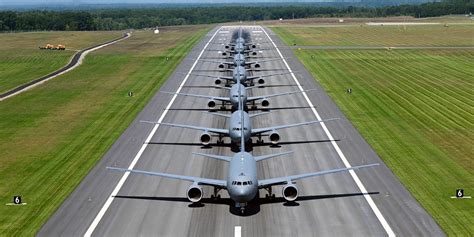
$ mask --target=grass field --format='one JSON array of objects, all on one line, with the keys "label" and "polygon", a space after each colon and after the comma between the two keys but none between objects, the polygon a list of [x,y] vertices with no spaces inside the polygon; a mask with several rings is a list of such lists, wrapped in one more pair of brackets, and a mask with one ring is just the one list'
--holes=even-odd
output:
[{"label": "grass field", "polygon": [[[457,49],[453,50],[354,50],[334,49],[328,50],[302,49],[295,51],[296,55],[321,84],[359,131],[385,162],[421,204],[429,212],[448,235],[472,236],[474,232],[474,202],[469,199],[458,200],[450,198],[457,188],[464,188],[470,195],[474,194],[474,145],[473,140],[474,122],[474,50]],[[405,38],[399,28],[382,28],[311,28],[300,30],[289,28],[274,28],[288,44],[292,44],[293,39],[301,37],[303,42],[314,45],[370,45],[383,43],[383,39],[389,39],[390,44],[443,45],[473,45],[474,26],[444,29],[426,26],[417,28],[421,33],[417,33],[413,27],[413,35],[424,35],[422,40],[416,37]],[[453,30],[450,34],[439,35],[439,30]],[[345,93],[346,88],[353,88],[353,93],[349,94]],[[470,38],[464,36],[465,32],[470,32]],[[436,34],[439,38],[428,40]]]},{"label": "grass field", "polygon": [[[8,33],[0,34],[0,93],[7,91],[13,88],[52,72],[60,68],[68,63],[72,55],[78,50],[117,38],[121,36],[122,32],[43,32],[37,33]],[[49,50],[39,50],[38,47],[49,43],[54,45],[61,44],[65,44],[68,50],[63,51]]]},{"label": "grass field", "polygon": [[328,46],[384,46],[388,47],[395,46],[474,46],[474,25],[453,25],[446,27],[439,25],[405,26],[380,26],[355,25],[344,27],[310,27],[312,26],[300,27],[294,26],[288,27],[276,27],[272,28],[287,44],[291,45],[295,44],[301,46],[305,45]]},{"label": "grass field", "polygon": [[[35,234],[43,224],[127,127],[191,48],[210,29],[206,26],[163,28],[158,36],[148,32],[140,31],[134,32],[131,38],[87,55],[83,65],[72,71],[22,94],[0,102],[0,178],[0,236],[30,236]],[[22,195],[26,206],[5,206],[4,203],[12,202],[12,195]],[[128,90],[134,90],[134,97],[127,97]]]}]

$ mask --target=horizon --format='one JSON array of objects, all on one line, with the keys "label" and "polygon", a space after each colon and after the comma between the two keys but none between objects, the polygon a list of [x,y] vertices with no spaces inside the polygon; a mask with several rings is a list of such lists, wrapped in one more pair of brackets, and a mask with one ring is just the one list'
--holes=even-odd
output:
[{"label": "horizon", "polygon": [[[103,0],[99,2],[90,0],[24,0],[12,1],[0,0],[0,6],[42,6],[51,4],[70,5],[76,6],[81,5],[111,5],[115,4],[134,5],[147,4],[151,5],[166,4],[215,4],[228,4],[245,3],[249,4],[268,3],[282,3],[286,4],[297,3],[332,3],[337,4],[346,3],[354,3],[363,4],[365,0],[296,0],[292,1],[284,0],[230,0],[228,1],[218,0],[145,0],[136,1],[130,0]],[[434,2],[437,0],[379,0],[379,4],[399,2],[400,4],[409,3]],[[365,2],[367,4],[375,2],[370,0]]]}]

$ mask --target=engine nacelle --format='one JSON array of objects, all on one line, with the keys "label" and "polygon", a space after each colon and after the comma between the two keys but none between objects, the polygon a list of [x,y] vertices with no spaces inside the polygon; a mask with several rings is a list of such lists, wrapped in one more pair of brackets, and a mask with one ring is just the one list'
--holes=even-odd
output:
[{"label": "engine nacelle", "polygon": [[199,202],[202,198],[203,194],[202,189],[200,186],[193,184],[187,190],[187,196],[188,200],[194,203]]},{"label": "engine nacelle", "polygon": [[219,85],[223,82],[219,79],[216,79],[215,82],[216,85]]},{"label": "engine nacelle", "polygon": [[220,64],[219,63],[218,68],[222,69],[225,68],[225,64]]},{"label": "engine nacelle", "polygon": [[227,55],[227,52],[222,52],[222,55],[225,56]]},{"label": "engine nacelle", "polygon": [[225,45],[225,49],[229,49],[230,47],[230,45]]},{"label": "engine nacelle", "polygon": [[217,104],[216,101],[212,100],[209,100],[207,104],[209,108],[215,108]]},{"label": "engine nacelle", "polygon": [[260,68],[262,66],[258,63],[255,63],[254,66],[256,68]]},{"label": "engine nacelle", "polygon": [[257,56],[257,52],[256,51],[252,51],[252,53],[251,54],[255,56],[256,54]]},{"label": "engine nacelle", "polygon": [[205,132],[206,133],[202,133],[200,137],[200,140],[203,145],[208,145],[210,143],[211,139],[211,135],[209,133]]},{"label": "engine nacelle", "polygon": [[256,48],[257,47],[254,43],[253,45],[252,43],[251,48]]},{"label": "engine nacelle", "polygon": [[272,144],[278,144],[279,140],[280,142],[280,137],[279,133],[274,131],[275,132],[271,132],[269,135],[269,139]]},{"label": "engine nacelle", "polygon": [[267,107],[271,104],[270,103],[267,99],[263,99],[261,102],[261,104],[263,107]]},{"label": "engine nacelle", "polygon": [[285,200],[291,202],[296,200],[298,196],[298,190],[296,186],[297,185],[291,184],[287,184],[289,185],[285,185],[282,190],[282,196],[283,196]]},{"label": "engine nacelle", "polygon": [[265,82],[265,80],[261,78],[259,79],[258,80],[258,84],[264,84]]}]

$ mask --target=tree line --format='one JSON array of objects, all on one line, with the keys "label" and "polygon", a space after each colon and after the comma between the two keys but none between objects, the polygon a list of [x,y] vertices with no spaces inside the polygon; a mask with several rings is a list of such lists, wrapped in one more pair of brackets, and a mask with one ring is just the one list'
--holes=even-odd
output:
[{"label": "tree line", "polygon": [[351,6],[343,7],[323,7],[309,4],[270,6],[222,6],[158,8],[110,9],[100,9],[85,11],[41,11],[37,10],[27,11],[0,11],[0,31],[48,31],[52,30],[59,31],[77,30],[81,31],[92,30],[120,30],[132,28],[136,29],[160,26],[219,23],[235,21],[244,21],[265,20],[318,17],[381,17],[407,15],[418,17],[431,17],[452,14],[466,14],[474,11],[474,0],[446,0],[439,2],[435,2],[416,5],[406,5],[375,7],[376,8]]}]

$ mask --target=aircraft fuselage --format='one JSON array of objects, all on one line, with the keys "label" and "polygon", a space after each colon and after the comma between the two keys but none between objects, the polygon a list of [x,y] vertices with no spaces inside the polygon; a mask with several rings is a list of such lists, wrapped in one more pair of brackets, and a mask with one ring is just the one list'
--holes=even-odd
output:
[{"label": "aircraft fuselage", "polygon": [[256,195],[258,191],[258,187],[257,170],[256,162],[252,155],[246,152],[239,152],[233,156],[230,162],[229,167],[229,171],[227,179],[227,187],[230,198],[235,202],[240,204],[244,204],[252,200]]}]

